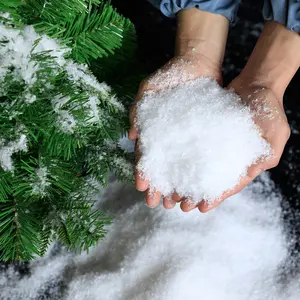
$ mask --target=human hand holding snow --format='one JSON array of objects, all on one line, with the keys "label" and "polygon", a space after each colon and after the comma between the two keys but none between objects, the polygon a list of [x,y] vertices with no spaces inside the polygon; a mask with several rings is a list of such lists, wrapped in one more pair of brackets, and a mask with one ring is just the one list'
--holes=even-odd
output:
[{"label": "human hand holding snow", "polygon": [[[224,56],[229,24],[228,20],[224,17],[195,9],[181,11],[178,15],[178,28],[177,33],[175,57],[164,66],[141,83],[136,99],[136,102],[131,111],[131,127],[129,135],[129,139],[136,140],[138,136],[134,123],[136,115],[136,104],[147,91],[157,91],[176,86],[181,83],[195,79],[203,76],[213,78],[221,84],[222,80],[221,68]],[[150,207],[154,207],[159,204],[161,193],[158,191],[150,194],[148,182],[142,178],[140,172],[136,171],[136,186],[138,190],[143,191],[147,190],[146,202]],[[164,199],[164,206],[171,209],[181,198],[175,193],[171,199]],[[140,155],[138,150],[138,146],[136,146],[137,161]]]},{"label": "human hand holding snow", "polygon": [[[248,173],[234,189],[227,193],[212,205],[209,206],[203,202],[199,208],[202,211],[207,211],[216,207],[223,201],[230,196],[239,192],[263,171],[277,166],[279,162],[285,146],[290,134],[290,129],[283,106],[283,95],[289,83],[300,66],[300,36],[295,32],[288,30],[282,25],[276,22],[267,22],[254,50],[241,74],[229,85],[229,88],[233,88],[251,108],[252,110],[257,112],[254,121],[260,129],[263,136],[272,147],[273,155],[264,161],[249,168]],[[189,206],[189,210],[195,208]]]},{"label": "human hand holding snow", "polygon": [[[234,188],[224,189],[221,197],[216,197],[217,201],[201,202],[196,204],[186,199],[173,195],[171,200],[164,199],[164,206],[171,209],[176,203],[181,201],[181,209],[186,212],[198,206],[200,212],[205,212],[217,206],[224,200],[242,189],[264,170],[271,168],[277,165],[289,136],[289,128],[283,108],[282,102],[284,91],[300,65],[300,37],[294,32],[288,30],[282,25],[276,22],[267,22],[264,30],[246,66],[238,78],[235,79],[229,87],[234,89],[242,98],[245,104],[249,105],[252,111],[255,112],[254,120],[262,135],[268,142],[272,149],[272,155],[266,156],[264,160],[260,159],[256,161],[242,177]],[[152,207],[158,205],[160,197],[160,192],[150,194],[148,189],[147,203]],[[145,191],[148,187],[148,182],[141,179],[139,175],[137,177],[137,188]],[[136,132],[132,127],[130,135],[131,138],[136,138]],[[139,99],[147,88],[147,84],[145,89],[140,90]],[[161,84],[166,78],[162,76]],[[186,80],[197,78],[197,77],[186,78]],[[230,174],[232,169],[229,165]],[[171,87],[168,83],[166,87]],[[189,45],[188,41],[185,45]],[[207,171],[211,171],[208,167]],[[179,84],[175,82],[174,85]]]},{"label": "human hand holding snow", "polygon": [[[283,100],[282,96],[276,95],[274,91],[269,88],[262,86],[258,86],[252,82],[244,81],[240,78],[237,78],[228,86],[236,91],[241,97],[245,104],[251,108],[252,113],[255,124],[259,129],[263,138],[267,141],[271,148],[270,155],[250,166],[246,175],[241,178],[238,185],[228,191],[225,191],[222,196],[212,203],[203,202],[199,204],[198,207],[201,212],[206,212],[216,207],[226,199],[242,190],[259,175],[266,170],[276,167],[278,164],[282,155],[285,145],[290,135],[290,129],[283,106]],[[194,209],[197,205],[193,205],[190,201],[182,204],[183,210],[188,211]]]}]

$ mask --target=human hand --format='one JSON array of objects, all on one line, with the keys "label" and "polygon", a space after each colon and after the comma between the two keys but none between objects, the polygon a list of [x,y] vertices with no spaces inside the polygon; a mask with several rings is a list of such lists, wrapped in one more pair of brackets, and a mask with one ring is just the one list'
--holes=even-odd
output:
[{"label": "human hand", "polygon": [[[264,171],[276,167],[278,164],[282,155],[284,148],[290,136],[290,129],[283,106],[283,98],[281,94],[278,94],[270,88],[262,86],[243,78],[239,76],[227,87],[234,90],[242,99],[245,105],[249,106],[255,123],[259,129],[264,139],[268,142],[271,147],[271,152],[269,156],[253,165],[248,168],[247,175],[241,178],[238,184],[232,189],[223,193],[220,198],[211,204],[204,202],[200,203],[198,207],[201,212],[206,212],[216,207],[226,199],[242,190],[260,174]],[[195,207],[190,205],[187,209],[190,210]]]},{"label": "human hand", "polygon": [[[201,203],[198,207],[200,211],[206,212],[214,208],[230,196],[239,192],[263,171],[274,167],[278,164],[286,143],[290,135],[290,130],[283,107],[283,95],[289,83],[300,66],[300,36],[295,32],[289,31],[282,25],[276,22],[267,22],[261,35],[245,67],[239,76],[230,84],[229,88],[233,88],[242,98],[254,113],[254,120],[261,131],[263,136],[269,143],[273,151],[272,155],[264,161],[250,167],[247,176],[241,179],[240,183],[230,191],[225,192],[220,199],[216,201],[210,206],[205,203]],[[189,210],[195,208],[190,206]]]},{"label": "human hand", "polygon": [[[146,91],[157,91],[172,87],[187,81],[192,80],[204,76],[213,78],[219,82],[221,82],[221,68],[219,64],[215,64],[208,58],[201,55],[193,56],[195,55],[187,56],[177,56],[172,59],[164,66],[141,83],[136,99],[136,101],[132,108],[130,116],[131,124],[131,128],[129,134],[129,139],[136,140],[136,157],[138,162],[141,154],[138,145],[138,133],[134,126],[134,122],[136,115],[136,104],[142,97]],[[158,205],[162,194],[158,191],[150,193],[149,188],[148,181],[143,178],[139,171],[136,171],[136,188],[140,191],[147,191],[146,196],[146,202],[150,207],[154,207]],[[170,199],[164,198],[163,204],[165,208],[173,208],[177,202],[183,200],[175,193]]]},{"label": "human hand", "polygon": [[273,151],[272,155],[264,161],[250,167],[247,176],[241,179],[240,183],[230,191],[225,192],[220,199],[209,206],[205,203],[201,203],[198,207],[200,211],[206,212],[214,208],[230,196],[239,192],[263,171],[274,167],[278,164],[286,143],[290,135],[290,130],[284,110],[283,105],[283,95],[289,83],[300,66],[300,36],[295,32],[289,31],[282,25],[276,22],[267,22],[261,35],[245,67],[241,73],[229,86],[237,92],[254,113],[254,121],[261,131],[262,135],[269,143]]},{"label": "human hand", "polygon": [[[157,71],[142,82],[138,91],[135,103],[132,108],[130,113],[131,127],[129,134],[129,139],[136,140],[136,156],[138,161],[140,156],[138,144],[138,133],[134,125],[136,113],[136,104],[143,96],[146,91],[157,91],[176,86],[178,84],[204,76],[213,78],[221,84],[222,81],[221,70],[225,49],[229,24],[228,20],[222,16],[205,12],[195,8],[182,10],[178,14],[178,26],[176,42],[175,57]],[[158,191],[150,193],[148,181],[144,179],[140,173],[136,170],[136,188],[140,191],[146,191],[146,202],[150,207],[154,207],[158,205],[162,194]],[[173,208],[177,202],[182,200],[175,192],[170,199],[164,198],[163,204],[165,208]]]}]

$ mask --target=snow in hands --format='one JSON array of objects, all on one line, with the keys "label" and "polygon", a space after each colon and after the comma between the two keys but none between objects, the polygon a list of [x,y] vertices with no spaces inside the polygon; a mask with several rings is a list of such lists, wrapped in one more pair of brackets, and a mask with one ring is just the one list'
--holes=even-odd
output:
[{"label": "snow in hands", "polygon": [[136,127],[140,130],[139,136],[140,148],[142,155],[137,167],[148,181],[151,190],[160,190],[164,196],[169,196],[176,191],[180,196],[185,197],[196,203],[202,200],[211,202],[221,196],[223,192],[228,191],[238,184],[241,177],[246,175],[249,166],[270,155],[271,151],[270,146],[263,138],[253,120],[250,108],[243,103],[240,97],[232,91],[222,89],[212,78],[200,78],[160,92],[147,92],[139,103],[137,109]]}]

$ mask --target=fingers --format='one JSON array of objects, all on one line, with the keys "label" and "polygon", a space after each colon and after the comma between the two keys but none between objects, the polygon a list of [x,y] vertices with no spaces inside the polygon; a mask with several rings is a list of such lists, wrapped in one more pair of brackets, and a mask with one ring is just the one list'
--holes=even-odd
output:
[{"label": "fingers", "polygon": [[[173,198],[168,197],[164,197],[163,200],[163,204],[164,208],[169,209],[171,209],[175,207],[177,202],[181,202],[180,207],[183,212],[188,212],[192,210],[198,206],[189,200],[185,198],[177,198],[177,201],[174,201]],[[147,191],[146,198],[146,202],[149,207],[153,208],[159,205],[161,196],[161,192],[157,192],[151,193],[148,189]],[[179,197],[177,194],[176,197],[178,196]]]},{"label": "fingers", "polygon": [[[152,208],[156,207],[160,203],[161,193],[159,192],[150,192],[149,188],[149,184],[148,180],[144,179],[144,177],[141,171],[136,168],[135,174],[135,178],[136,188],[137,190],[142,192],[147,191],[146,196],[146,202],[148,206]],[[137,164],[141,156],[139,149],[139,142],[140,141],[136,140],[135,147],[136,158],[136,162]]]},{"label": "fingers", "polygon": [[[179,196],[176,192],[172,194],[172,200],[175,204],[181,202],[180,207],[182,211],[187,212],[191,211],[192,210],[198,206],[195,204],[190,200],[186,198]],[[175,206],[174,204],[173,208]]]},{"label": "fingers", "polygon": [[187,199],[183,199],[180,205],[181,210],[184,212],[188,212],[192,210],[197,207],[197,204],[193,203],[191,200]]},{"label": "fingers", "polygon": [[[175,207],[177,203],[181,202],[181,203],[180,207],[182,211],[187,212],[193,210],[197,205],[193,203],[189,200],[186,198],[182,198],[176,193],[175,193],[170,197],[164,197],[163,200],[163,206],[167,209],[171,209]],[[157,207],[155,206],[159,205],[161,193],[155,192],[157,193],[151,194],[147,191],[146,201],[149,207]]]},{"label": "fingers", "polygon": [[129,140],[133,140],[133,141],[137,139],[138,133],[139,132],[135,129],[137,128],[131,127],[129,131],[128,138]]},{"label": "fingers", "polygon": [[161,194],[159,191],[150,191],[148,188],[146,195],[146,203],[149,207],[153,208],[159,205],[160,204]]},{"label": "fingers", "polygon": [[173,201],[178,203],[179,202],[181,201],[181,198],[176,192],[172,194],[172,199]]},{"label": "fingers", "polygon": [[175,207],[176,206],[176,202],[169,197],[164,197],[163,200],[163,206],[167,209],[171,209]]},{"label": "fingers", "polygon": [[[144,177],[141,171],[136,168],[135,173],[135,179],[136,189],[139,191],[143,192],[147,190],[149,185],[149,184],[148,180],[144,179]],[[139,149],[139,144],[137,139],[135,146],[136,161],[136,165],[137,164],[141,156]]]},{"label": "fingers", "polygon": [[144,179],[143,180],[142,174],[141,172],[137,170],[135,175],[136,189],[139,191],[143,192],[147,190],[149,185],[148,181]]}]

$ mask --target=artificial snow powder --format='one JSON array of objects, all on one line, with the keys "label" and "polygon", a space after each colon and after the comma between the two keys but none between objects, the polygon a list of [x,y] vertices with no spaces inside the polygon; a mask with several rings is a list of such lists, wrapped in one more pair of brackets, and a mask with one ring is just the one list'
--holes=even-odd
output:
[{"label": "artificial snow powder", "polygon": [[41,167],[36,170],[37,179],[36,182],[32,183],[32,194],[35,195],[44,196],[45,194],[45,190],[48,186],[52,185],[51,184],[47,179],[48,172],[46,167]]},{"label": "artificial snow powder", "polygon": [[26,135],[22,134],[21,134],[17,141],[10,141],[6,144],[3,140],[1,141],[0,139],[0,166],[6,171],[13,171],[13,168],[12,155],[17,152],[22,151],[26,152],[27,150],[27,139]]},{"label": "artificial snow powder", "polygon": [[196,209],[187,215],[179,209],[166,210],[161,206],[150,211],[133,186],[110,182],[110,187],[99,196],[98,207],[114,217],[114,222],[108,229],[108,233],[98,246],[90,250],[88,254],[60,254],[53,255],[55,251],[49,251],[47,256],[30,263],[30,273],[21,276],[11,268],[0,270],[0,300],[33,300],[42,299],[65,300],[239,300],[298,300],[300,291],[299,282],[299,273],[282,276],[283,265],[288,271],[291,261],[281,216],[281,196],[274,189],[274,185],[265,173],[260,178],[241,193],[233,197],[212,214],[200,214]]},{"label": "artificial snow powder", "polygon": [[58,122],[60,125],[61,130],[64,132],[69,132],[73,133],[74,128],[76,125],[76,121],[74,117],[66,109],[62,109],[63,106],[70,101],[70,97],[68,96],[64,97],[63,95],[59,94],[52,99],[52,105],[54,110],[57,114],[58,116]]},{"label": "artificial snow powder", "polygon": [[252,114],[250,110],[234,92],[222,88],[211,78],[200,78],[161,92],[147,92],[137,106],[137,112],[136,125],[140,132],[139,136],[140,148],[142,155],[137,167],[149,182],[151,188],[161,191],[163,195],[168,196],[175,191],[180,195],[188,198],[195,202],[202,200],[212,201],[219,197],[222,193],[231,189],[238,183],[241,177],[247,174],[248,167],[259,160],[264,158],[270,154],[270,146],[262,137],[252,118]]}]

